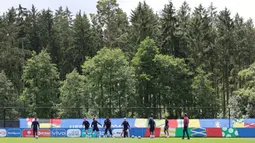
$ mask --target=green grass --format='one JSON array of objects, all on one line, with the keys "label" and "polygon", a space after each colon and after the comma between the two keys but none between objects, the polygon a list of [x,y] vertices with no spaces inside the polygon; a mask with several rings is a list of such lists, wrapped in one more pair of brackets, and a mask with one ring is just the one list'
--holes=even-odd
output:
[{"label": "green grass", "polygon": [[127,139],[113,138],[115,139],[107,138],[90,139],[82,138],[40,138],[36,140],[37,139],[29,138],[0,138],[0,143],[255,143],[255,139],[250,139],[252,138],[247,139],[235,138],[228,138],[230,139],[224,138],[193,138],[190,140],[183,140],[178,138],[174,138],[164,139],[163,138],[157,139],[150,139],[146,138],[140,139],[134,138],[136,139],[130,139],[132,138]]}]

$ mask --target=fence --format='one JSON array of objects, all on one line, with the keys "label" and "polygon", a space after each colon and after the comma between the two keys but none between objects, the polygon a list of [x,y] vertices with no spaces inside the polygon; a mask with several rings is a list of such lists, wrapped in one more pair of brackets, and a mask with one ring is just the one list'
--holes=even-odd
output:
[{"label": "fence", "polygon": [[218,107],[213,108],[197,107],[182,107],[160,108],[139,107],[117,108],[104,108],[106,107],[98,108],[59,108],[55,107],[51,108],[47,107],[38,107],[34,108],[24,107],[2,107],[0,110],[0,127],[19,127],[19,118],[35,117],[47,119],[52,118],[63,118],[61,119],[70,118],[81,118],[86,117],[90,118],[93,117],[104,118],[109,115],[112,118],[121,118],[125,117],[130,118],[144,118],[153,117],[157,119],[162,119],[166,118],[171,119],[181,119],[184,113],[188,113],[189,117],[193,119],[202,119],[221,118],[230,119],[231,108],[226,108],[226,109]]}]

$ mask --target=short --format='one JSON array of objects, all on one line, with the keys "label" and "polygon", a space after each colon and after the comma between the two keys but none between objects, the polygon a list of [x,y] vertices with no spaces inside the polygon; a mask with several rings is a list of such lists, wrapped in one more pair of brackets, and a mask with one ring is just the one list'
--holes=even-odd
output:
[{"label": "short", "polygon": [[38,135],[38,128],[33,128],[33,133],[34,137]]},{"label": "short", "polygon": [[110,128],[106,128],[105,131],[105,136],[109,130],[110,134],[111,136],[112,134],[112,129]]},{"label": "short", "polygon": [[99,132],[99,128],[97,127],[95,127],[95,129],[94,127],[92,131],[94,132],[95,131]]},{"label": "short", "polygon": [[165,126],[164,129],[164,131],[167,131],[169,128],[169,126]]},{"label": "short", "polygon": [[88,129],[89,131],[89,127],[85,127],[86,132]]},{"label": "short", "polygon": [[150,132],[154,132],[155,130],[155,128],[154,127],[150,127]]},{"label": "short", "polygon": [[123,131],[123,132],[127,132],[128,130],[128,128],[124,128]]}]

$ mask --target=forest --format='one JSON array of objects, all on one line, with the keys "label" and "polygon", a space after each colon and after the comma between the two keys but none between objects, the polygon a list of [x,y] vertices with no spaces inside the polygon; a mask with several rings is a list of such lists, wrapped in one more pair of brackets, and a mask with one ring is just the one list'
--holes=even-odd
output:
[{"label": "forest", "polygon": [[141,117],[145,118],[152,116],[159,118],[180,118],[184,112],[188,112],[191,118],[251,118],[255,116],[255,29],[252,19],[245,19],[238,14],[231,14],[230,10],[226,8],[222,10],[217,9],[212,2],[210,6],[199,5],[194,8],[189,7],[188,3],[184,1],[181,7],[175,7],[173,2],[169,1],[160,12],[156,12],[143,0],[128,14],[121,9],[116,0],[99,0],[96,5],[97,13],[89,14],[82,11],[73,14],[68,8],[59,7],[57,10],[45,9],[38,10],[33,4],[30,9],[20,5],[0,14],[0,119],[12,120],[22,117],[55,118],[82,118],[85,114],[89,117],[95,116],[102,117],[108,115],[112,117]]}]

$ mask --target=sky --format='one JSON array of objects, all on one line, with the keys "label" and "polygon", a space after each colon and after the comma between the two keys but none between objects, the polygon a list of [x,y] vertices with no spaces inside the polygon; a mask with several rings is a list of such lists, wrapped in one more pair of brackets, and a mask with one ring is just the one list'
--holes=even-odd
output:
[{"label": "sky", "polygon": [[[37,9],[40,10],[44,8],[46,9],[49,8],[53,10],[57,10],[59,6],[66,7],[66,5],[73,14],[74,14],[78,12],[79,10],[83,11],[88,14],[91,13],[96,13],[96,4],[97,0],[0,0],[1,1],[0,8],[0,13],[6,12],[7,10],[13,6],[17,8],[20,3],[23,7],[30,8],[31,8],[32,4],[34,4]],[[212,1],[215,7],[217,7],[218,11],[222,10],[226,7],[232,12],[232,16],[233,16],[237,13],[246,19],[251,18],[255,21],[255,0],[186,0],[192,9],[200,4],[207,7]],[[116,0],[119,4],[120,8],[122,8],[129,16],[129,14],[133,8],[134,10],[140,0]],[[165,4],[167,4],[169,0],[145,0],[154,10],[155,11],[159,12],[163,9]],[[172,0],[173,3],[176,9],[180,7],[184,0]]]}]

